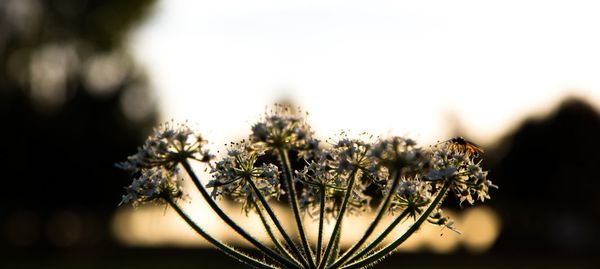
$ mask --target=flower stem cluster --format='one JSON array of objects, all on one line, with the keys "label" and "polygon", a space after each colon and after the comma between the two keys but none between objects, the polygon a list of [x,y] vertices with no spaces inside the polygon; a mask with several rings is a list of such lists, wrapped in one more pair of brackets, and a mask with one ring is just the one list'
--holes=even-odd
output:
[{"label": "flower stem cluster", "polygon": [[[301,209],[313,216],[314,211],[320,208],[321,196],[325,201],[325,219],[335,218],[339,212],[345,193],[350,192],[346,213],[360,213],[369,209],[370,196],[366,194],[366,190],[373,181],[374,175],[371,173],[374,165],[373,161],[368,155],[371,145],[363,140],[355,139],[349,139],[344,137],[329,147],[319,150],[319,155],[302,169],[296,171],[296,179],[300,182],[302,187],[301,204]],[[363,178],[366,180],[353,180],[353,178]]]},{"label": "flower stem cluster", "polygon": [[[477,200],[484,201],[490,198],[488,189],[497,187],[487,178],[487,172],[482,169],[477,155],[463,148],[470,145],[463,138],[448,140],[461,145],[440,143],[427,150],[421,148],[411,139],[396,137],[374,139],[350,138],[344,133],[335,142],[321,143],[316,139],[304,117],[279,104],[253,126],[248,139],[231,145],[226,154],[215,160],[205,147],[206,142],[186,125],[169,123],[162,125],[132,157],[117,166],[137,175],[127,189],[121,204],[131,203],[135,206],[146,202],[165,201],[199,234],[227,254],[250,266],[258,268],[304,268],[308,269],[361,268],[377,262],[395,249],[414,233],[426,221],[455,230],[453,222],[442,214],[440,207],[448,192],[453,193],[460,201],[472,204]],[[255,258],[224,244],[203,230],[200,222],[195,222],[176,202],[183,194],[179,172],[181,166],[213,211],[240,236],[264,254],[263,258]],[[219,198],[229,199],[240,203],[245,214],[257,214],[273,244],[269,246],[255,238],[239,225],[214,201]],[[345,252],[340,251],[339,244],[346,215],[368,211],[375,210],[372,221],[359,239]],[[294,232],[284,227],[272,207],[272,202],[285,196],[296,224]],[[198,161],[206,165],[212,178],[204,186],[189,161]],[[400,222],[413,220],[411,227],[390,243],[383,244],[385,238],[396,230]],[[303,218],[310,218],[319,222],[316,238],[308,238]],[[334,224],[332,232],[327,234],[323,226],[326,219]],[[392,222],[383,223],[384,216],[394,214]],[[385,227],[380,234],[374,235],[378,227]],[[291,161],[290,153],[299,158]],[[292,234],[299,234],[295,241]]]}]

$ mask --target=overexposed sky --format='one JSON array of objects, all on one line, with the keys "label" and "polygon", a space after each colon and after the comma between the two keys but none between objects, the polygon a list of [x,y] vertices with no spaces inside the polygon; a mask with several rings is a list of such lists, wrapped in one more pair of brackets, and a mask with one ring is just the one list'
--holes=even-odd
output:
[{"label": "overexposed sky", "polygon": [[341,128],[380,134],[408,135],[426,143],[447,139],[452,134],[449,128],[458,120],[473,141],[485,144],[507,131],[526,115],[545,113],[567,95],[576,94],[600,105],[600,1],[371,1],[255,1],[231,0],[209,1],[164,0],[159,2],[153,16],[135,33],[130,45],[137,59],[147,68],[158,97],[164,119],[189,120],[196,123],[207,137],[220,144],[247,134],[250,126],[267,106],[283,98],[291,98],[309,112],[314,129],[324,138],[334,134]]}]

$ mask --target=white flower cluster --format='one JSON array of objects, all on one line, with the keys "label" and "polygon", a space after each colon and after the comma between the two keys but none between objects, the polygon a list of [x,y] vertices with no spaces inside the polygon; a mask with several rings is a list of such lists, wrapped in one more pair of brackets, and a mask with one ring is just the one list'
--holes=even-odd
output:
[{"label": "white flower cluster", "polygon": [[454,194],[459,200],[461,204],[465,201],[473,205],[476,199],[482,202],[486,199],[490,199],[489,192],[489,188],[498,188],[487,177],[488,172],[483,170],[480,165],[480,161],[476,161],[472,156],[465,152],[455,150],[451,147],[437,145],[432,149],[431,160],[431,169],[426,173],[425,178],[430,181],[440,184],[448,180],[452,181],[451,189]]},{"label": "white flower cluster", "polygon": [[318,150],[320,155],[301,170],[296,172],[297,178],[303,185],[300,202],[303,210],[311,215],[319,208],[321,201],[321,194],[325,197],[325,217],[336,217],[346,192],[351,188],[348,204],[347,213],[353,214],[364,212],[370,208],[371,196],[367,194],[367,189],[371,184],[379,179],[380,173],[373,173],[379,171],[375,162],[368,154],[372,145],[360,139],[349,139],[342,133],[342,138],[328,148]]},{"label": "white flower cluster", "polygon": [[266,114],[264,120],[255,124],[252,128],[252,133],[249,140],[254,143],[259,148],[267,150],[285,149],[298,151],[301,157],[309,158],[314,156],[314,150],[318,148],[319,141],[313,138],[313,133],[310,127],[306,122],[305,117],[297,115],[300,113],[294,113],[289,107],[278,104],[273,112]]},{"label": "white flower cluster", "polygon": [[122,169],[135,173],[144,168],[157,167],[165,167],[169,168],[174,166],[179,162],[188,158],[191,158],[207,162],[213,157],[204,146],[206,145],[206,141],[202,139],[201,135],[195,132],[184,124],[176,124],[172,122],[167,122],[155,129],[153,135],[147,138],[143,146],[139,148],[137,153],[128,157],[127,161],[119,163],[116,166]]},{"label": "white flower cluster", "polygon": [[392,203],[390,209],[391,211],[407,210],[409,217],[416,218],[422,213],[424,208],[428,205],[431,200],[432,194],[432,186],[426,182],[421,180],[417,177],[401,178],[397,189],[394,196],[392,198]]},{"label": "white flower cluster", "polygon": [[416,143],[414,140],[396,136],[386,139],[382,139],[375,144],[369,154],[372,158],[376,159],[379,166],[402,173],[415,173],[420,171],[428,165],[428,162],[426,154],[421,148],[416,147]]},{"label": "white flower cluster", "polygon": [[[232,143],[226,154],[215,161],[205,146],[207,141],[184,124],[166,123],[155,130],[138,152],[117,166],[132,173],[135,177],[123,196],[121,203],[136,206],[146,203],[167,201],[194,230],[222,250],[247,264],[261,268],[274,268],[259,260],[236,251],[205,232],[188,217],[175,200],[184,196],[178,169],[182,167],[211,208],[227,225],[265,254],[270,260],[285,268],[362,268],[377,261],[398,247],[426,221],[456,231],[453,221],[443,215],[440,207],[448,193],[452,192],[462,204],[466,200],[469,204],[490,199],[489,188],[498,188],[487,178],[488,172],[481,168],[479,157],[484,149],[460,137],[453,138],[427,149],[419,148],[414,140],[401,137],[377,138],[363,134],[358,138],[349,138],[345,132],[334,142],[317,140],[303,116],[281,104],[251,127],[249,138],[238,143]],[[267,233],[275,245],[275,250],[263,245],[228,216],[214,200],[223,197],[241,203],[244,213],[258,213]],[[362,237],[345,254],[340,255],[337,243],[342,236],[342,225],[345,214],[359,214],[369,210],[377,205],[377,213]],[[293,213],[300,244],[296,244],[276,216],[269,201],[276,200],[283,196],[286,198]],[[313,258],[310,244],[305,231],[303,213],[318,220],[317,255]],[[389,245],[382,247],[381,242],[406,218],[414,219],[413,225]],[[211,180],[204,187],[188,160],[203,161],[210,170]],[[364,245],[377,229],[385,215],[390,213],[395,214],[394,219],[372,243]],[[334,220],[334,229],[329,237],[324,236],[324,220]],[[278,239],[272,228],[277,229],[285,242]],[[324,245],[325,237],[330,240]]]},{"label": "white flower cluster", "polygon": [[181,184],[181,180],[177,175],[177,169],[172,169],[168,170],[161,167],[153,167],[151,168],[141,170],[141,175],[133,180],[130,186],[125,187],[127,193],[122,196],[122,200],[120,204],[126,204],[130,203],[135,207],[148,202],[156,201],[162,198],[167,198],[172,199],[182,197],[183,193]]},{"label": "white flower cluster", "polygon": [[[295,172],[295,181],[300,183],[298,192],[300,208],[313,217],[319,209],[321,201],[325,201],[325,217],[336,217],[347,189],[352,188],[346,213],[355,214],[370,210],[372,197],[386,195],[390,190],[394,175],[400,181],[392,197],[390,208],[392,212],[407,210],[410,217],[416,218],[431,201],[432,196],[446,180],[452,181],[452,192],[462,201],[474,202],[473,195],[480,200],[489,199],[488,189],[495,186],[486,178],[487,174],[475,160],[473,156],[444,145],[437,145],[430,151],[417,147],[413,140],[400,137],[393,137],[372,142],[356,139],[351,139],[342,133],[342,138],[327,147],[312,148],[312,158],[304,160],[305,166]],[[256,198],[246,179],[251,179],[259,187],[261,194],[268,198],[278,198],[283,192],[279,179],[281,174],[275,163],[257,165],[256,159],[267,151],[266,144],[280,133],[298,133],[296,124],[303,121],[298,118],[288,118],[272,116],[254,126],[250,141],[230,150],[228,156],[213,164],[212,173],[214,178],[207,187],[213,187],[213,197],[224,195],[243,203],[246,211],[250,210]],[[257,126],[279,126],[270,128],[258,140]],[[296,144],[301,140],[298,136],[292,135],[284,143]],[[353,185],[349,185],[352,177],[357,177]],[[265,171],[269,171],[269,176],[264,176]],[[450,221],[436,221],[446,224]],[[273,142],[270,147],[278,145]],[[283,148],[294,148],[288,145]],[[309,127],[302,125],[305,130]]]},{"label": "white flower cluster", "polygon": [[181,179],[178,175],[177,164],[189,158],[207,162],[213,157],[204,147],[206,143],[199,134],[193,131],[186,124],[174,124],[172,121],[159,126],[150,137],[148,137],[143,146],[139,148],[136,154],[128,157],[127,161],[116,164],[116,166],[138,176],[133,181],[131,185],[125,188],[126,192],[122,199],[121,204],[125,204],[130,203],[135,206],[162,198],[174,199],[179,198],[183,195],[181,184]]},{"label": "white flower cluster", "polygon": [[[138,151],[126,161],[117,165],[125,170],[140,174],[126,190],[122,203],[140,204],[167,195],[172,198],[181,196],[180,180],[176,175],[177,164],[188,159],[194,159],[209,163],[213,177],[206,187],[211,188],[213,199],[223,196],[242,203],[244,211],[248,212],[255,209],[258,199],[277,199],[288,190],[282,186],[283,171],[281,167],[282,163],[276,157],[283,150],[297,153],[301,166],[292,171],[292,180],[296,186],[300,209],[312,216],[319,210],[323,200],[325,217],[336,217],[349,189],[346,213],[360,213],[370,209],[373,198],[384,196],[394,190],[389,209],[392,213],[407,209],[409,216],[416,218],[431,201],[432,197],[446,181],[451,181],[450,189],[461,203],[465,201],[472,204],[477,200],[489,199],[488,188],[495,188],[477,161],[475,154],[469,154],[458,145],[443,143],[437,144],[428,151],[417,146],[415,141],[400,137],[393,137],[377,140],[348,138],[344,132],[336,142],[322,145],[314,138],[310,127],[303,117],[293,113],[284,106],[277,106],[275,112],[269,113],[259,122],[254,125],[248,140],[232,145],[226,156],[215,162],[209,162],[213,157],[204,147],[206,141],[184,124],[167,123],[159,127]],[[394,180],[397,187],[392,190]]]},{"label": "white flower cluster", "polygon": [[399,180],[398,185],[391,199],[390,211],[395,212],[403,210],[407,210],[409,216],[416,218],[430,202],[433,189],[430,183],[423,181],[421,176],[426,169],[428,169],[430,161],[428,153],[418,147],[414,140],[401,137],[390,137],[392,138],[382,139],[376,143],[370,153],[370,156],[376,160],[380,167],[389,170],[392,177],[390,177],[380,183],[383,187],[382,191],[384,195],[391,191],[393,179]]},{"label": "white flower cluster", "polygon": [[278,198],[282,193],[279,177],[280,174],[277,166],[273,164],[257,164],[257,158],[265,154],[251,148],[245,141],[234,145],[228,152],[227,156],[211,165],[211,172],[213,178],[206,187],[213,188],[211,196],[216,198],[222,195],[239,202],[243,203],[243,209],[247,213],[254,208],[257,202],[257,198],[256,190],[267,200],[271,198]]}]

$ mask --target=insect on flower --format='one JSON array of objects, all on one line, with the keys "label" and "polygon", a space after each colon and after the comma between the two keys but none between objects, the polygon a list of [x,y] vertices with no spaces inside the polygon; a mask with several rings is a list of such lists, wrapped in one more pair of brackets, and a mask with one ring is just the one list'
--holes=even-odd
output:
[{"label": "insect on flower", "polygon": [[474,143],[467,140],[462,137],[458,136],[460,137],[455,137],[445,141],[438,143],[441,144],[445,144],[448,148],[450,150],[454,152],[460,153],[464,153],[467,155],[471,155],[475,157],[477,157],[485,151],[479,146]]}]

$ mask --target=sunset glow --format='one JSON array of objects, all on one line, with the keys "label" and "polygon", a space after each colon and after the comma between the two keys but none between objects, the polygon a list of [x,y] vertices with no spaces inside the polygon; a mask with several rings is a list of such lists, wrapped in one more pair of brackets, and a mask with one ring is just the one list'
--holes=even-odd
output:
[{"label": "sunset glow", "polygon": [[[152,18],[129,43],[137,58],[148,70],[164,119],[191,120],[218,151],[222,144],[245,137],[251,125],[267,106],[282,100],[291,101],[310,113],[309,118],[318,136],[325,139],[346,128],[356,132],[367,131],[376,135],[408,135],[427,145],[459,133],[486,147],[515,126],[527,115],[545,115],[566,96],[574,95],[600,106],[600,37],[596,34],[600,19],[597,15],[598,5],[595,1],[505,1],[497,2],[436,0],[411,2],[377,1],[305,1],[293,3],[285,1],[229,1],[161,1]],[[463,235],[433,227],[426,227],[400,247],[405,251],[426,249],[444,254],[462,246],[472,253],[482,253],[493,244],[501,228],[498,216],[490,208],[478,207],[451,214]],[[139,246],[173,244],[204,246],[202,241],[167,209],[150,207],[136,210],[121,209],[114,219],[115,234],[127,244]],[[230,242],[236,238],[216,220],[198,209],[208,230]],[[346,230],[367,226],[366,218],[356,218]],[[260,230],[257,219],[251,216],[245,224],[253,229]],[[359,234],[350,233],[346,240],[354,240]],[[229,209],[234,216],[240,210]]]}]

